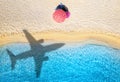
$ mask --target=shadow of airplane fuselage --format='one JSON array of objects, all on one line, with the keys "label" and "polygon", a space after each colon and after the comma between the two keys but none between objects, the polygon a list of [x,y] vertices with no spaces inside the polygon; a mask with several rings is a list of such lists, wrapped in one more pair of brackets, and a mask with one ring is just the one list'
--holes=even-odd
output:
[{"label": "shadow of airplane fuselage", "polygon": [[33,57],[35,63],[35,67],[36,77],[39,77],[41,72],[42,65],[43,61],[47,61],[48,60],[48,56],[45,56],[46,51],[47,52],[51,52],[49,51],[55,50],[63,46],[65,44],[63,43],[58,43],[52,44],[45,46],[43,46],[39,43],[43,43],[45,41],[42,39],[38,41],[35,40],[34,37],[32,37],[30,33],[26,30],[23,30],[23,31],[25,34],[26,38],[27,38],[31,48],[31,50],[21,53],[15,56],[11,51],[7,49],[8,54],[10,57],[11,61],[11,65],[12,71],[15,67],[16,61],[21,59],[25,59],[31,57]]}]

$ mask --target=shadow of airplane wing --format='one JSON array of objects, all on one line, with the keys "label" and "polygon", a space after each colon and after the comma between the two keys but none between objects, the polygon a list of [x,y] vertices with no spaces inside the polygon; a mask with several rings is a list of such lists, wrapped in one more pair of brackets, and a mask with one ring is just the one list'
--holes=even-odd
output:
[{"label": "shadow of airplane wing", "polygon": [[38,78],[39,77],[41,73],[41,69],[42,67],[43,61],[47,61],[48,59],[48,57],[47,56],[42,58],[40,57],[35,56],[34,58],[35,64],[35,69],[36,77]]},{"label": "shadow of airplane wing", "polygon": [[41,39],[37,41],[27,30],[23,30],[24,33],[30,45],[31,49],[36,49],[37,46],[39,45],[39,47],[43,48],[41,47],[43,46],[38,43],[43,43],[44,41],[45,40]]},{"label": "shadow of airplane wing", "polygon": [[49,52],[57,49],[63,46],[64,45],[66,44],[62,43],[55,43],[57,44],[52,44],[45,46],[44,47],[45,52]]},{"label": "shadow of airplane wing", "polygon": [[34,38],[27,30],[23,30],[24,33],[26,37],[30,44],[32,44],[36,42],[37,42]]},{"label": "shadow of airplane wing", "polygon": [[36,77],[38,78],[39,77],[41,73],[41,69],[43,61],[42,61],[40,57],[34,57],[35,65],[35,69]]}]

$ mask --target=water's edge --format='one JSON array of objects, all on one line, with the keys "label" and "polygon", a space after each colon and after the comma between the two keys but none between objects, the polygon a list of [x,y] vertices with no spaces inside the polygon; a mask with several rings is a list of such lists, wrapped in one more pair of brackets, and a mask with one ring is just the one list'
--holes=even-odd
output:
[{"label": "water's edge", "polygon": [[[65,81],[69,82],[73,81],[80,82],[78,81],[86,82],[95,81],[99,82],[103,81],[110,82],[119,82],[120,80],[120,50],[112,48],[107,46],[91,44],[82,45],[77,43],[73,45],[67,44],[59,49],[54,51],[48,52],[46,54],[49,58],[49,60],[48,61],[44,61],[41,70],[41,74],[39,78],[36,78],[35,70],[35,66],[34,59],[31,57],[26,59],[18,60],[15,66],[15,70],[11,70],[11,62],[7,52],[6,53],[6,49],[8,49],[16,55],[17,55],[23,52],[30,50],[30,47],[28,43],[12,43],[14,44],[10,44],[0,47],[0,82],[22,82],[20,81],[27,82],[41,81],[44,82],[56,82],[54,81],[61,82]],[[43,44],[43,45],[47,45],[51,43],[45,43],[47,44]]]}]

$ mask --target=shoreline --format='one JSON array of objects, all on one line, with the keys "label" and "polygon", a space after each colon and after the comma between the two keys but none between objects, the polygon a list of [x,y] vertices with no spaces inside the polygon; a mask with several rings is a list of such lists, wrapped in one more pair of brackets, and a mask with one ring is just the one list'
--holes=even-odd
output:
[{"label": "shoreline", "polygon": [[[44,32],[30,32],[30,33],[36,40],[43,39],[46,41],[54,41],[67,43],[72,42],[72,43],[77,42],[83,42],[84,44],[84,41],[88,41],[89,44],[89,40],[97,40],[92,42],[92,43],[97,44],[105,45],[102,43],[104,43],[114,48],[120,49],[120,35],[119,35],[112,33],[106,32],[108,33],[104,32],[84,32],[86,31],[82,32],[68,32],[58,31],[60,32],[52,31],[48,31]],[[0,37],[0,46],[5,45],[9,43],[20,42],[28,42],[24,34],[25,33],[19,33],[11,35],[7,36],[4,36]]]}]

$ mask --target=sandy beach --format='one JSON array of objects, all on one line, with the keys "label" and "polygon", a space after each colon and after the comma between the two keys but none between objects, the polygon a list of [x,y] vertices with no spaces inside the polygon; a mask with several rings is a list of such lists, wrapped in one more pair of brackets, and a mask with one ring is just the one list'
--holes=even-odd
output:
[{"label": "sandy beach", "polygon": [[[51,40],[69,42],[80,42],[88,40],[95,40],[103,42],[111,46],[115,47],[120,48],[120,1],[118,0],[110,0],[112,1],[106,0],[97,0],[99,1],[91,0],[81,0],[77,1],[71,0],[70,1],[62,0],[53,1],[47,0],[34,0],[36,1],[30,0],[22,0],[18,1],[14,0],[0,0],[0,26],[0,45],[1,45],[14,42],[27,42],[27,41],[22,31],[24,29],[28,30],[37,40],[40,39]],[[66,5],[69,9],[71,13],[71,14],[70,18],[65,20],[65,22],[61,23],[57,23],[53,20],[52,15],[56,7],[60,2],[61,2]]]},{"label": "sandy beach", "polygon": [[[105,33],[95,32],[97,31],[93,32],[84,32],[86,31],[82,32],[62,32],[64,31],[60,32],[55,31],[49,32],[51,31],[48,31],[44,32],[39,32],[41,33],[37,32],[38,33],[34,32],[35,33],[30,32],[31,34],[36,40],[43,39],[46,41],[52,41],[63,42],[67,43],[72,42],[81,42],[81,43],[85,41],[94,40],[96,40],[90,43],[96,44],[100,44],[101,43],[101,45],[102,45],[106,44],[115,48],[116,48],[120,49],[120,36],[118,35],[117,35],[110,33]],[[2,37],[1,35],[0,41],[0,45],[3,45],[8,43],[19,42],[28,42],[24,34],[25,33],[21,33],[17,34],[9,35]],[[98,42],[96,41],[101,41],[100,42]]]},{"label": "sandy beach", "polygon": [[[0,82],[120,82],[120,0],[0,0]],[[53,13],[55,12],[56,8],[60,3],[64,4],[68,8],[70,13],[70,17],[65,19],[65,21],[61,23],[57,23],[54,19],[59,18],[67,17],[69,14],[66,9],[62,9],[63,13],[58,16],[53,17]],[[37,44],[33,44],[34,41]]]}]

